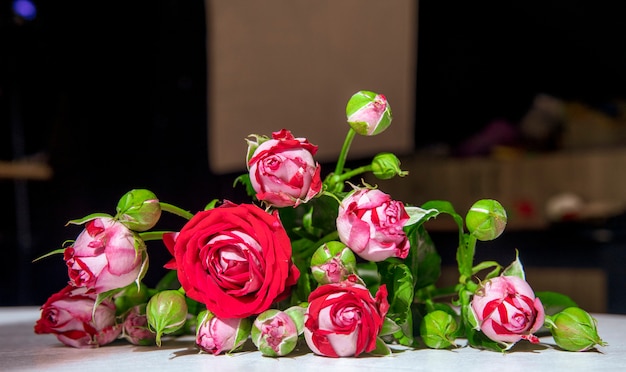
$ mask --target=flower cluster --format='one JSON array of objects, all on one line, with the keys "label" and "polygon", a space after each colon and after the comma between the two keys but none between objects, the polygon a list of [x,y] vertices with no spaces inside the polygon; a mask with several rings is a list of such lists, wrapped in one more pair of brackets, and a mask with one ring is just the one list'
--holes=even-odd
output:
[{"label": "flower cluster", "polygon": [[[508,215],[500,202],[490,199],[478,200],[463,217],[448,202],[435,199],[418,206],[406,204],[374,186],[353,179],[368,172],[379,179],[407,176],[394,153],[379,153],[369,164],[353,169],[345,169],[347,153],[356,135],[371,136],[381,133],[392,123],[391,109],[384,95],[360,90],[346,103],[347,135],[334,169],[323,178],[321,166],[315,159],[317,146],[283,128],[269,137],[253,133],[247,140],[247,172],[238,177],[234,186],[243,185],[252,201],[238,205],[228,200],[212,199],[201,212],[192,213],[159,200],[149,189],[133,189],[120,198],[114,215],[95,213],[69,223],[84,226],[78,237],[48,255],[62,253],[68,272],[68,285],[46,301],[34,329],[37,334],[54,334],[64,344],[79,348],[99,347],[122,339],[136,345],[161,345],[164,337],[195,335],[195,347],[201,352],[214,355],[233,353],[253,345],[264,355],[274,357],[286,356],[301,345],[317,355],[329,357],[352,357],[364,354],[386,355],[392,353],[394,345],[410,348],[458,348],[462,338],[469,347],[506,352],[519,341],[539,343],[541,332],[550,332],[556,345],[563,350],[582,351],[605,345],[597,333],[595,320],[566,296],[552,292],[535,293],[526,280],[520,257],[505,267],[494,261],[475,262],[474,255],[478,242],[496,239],[505,229]],[[442,261],[423,223],[441,215],[451,216],[460,230],[457,250],[458,282],[450,287],[437,287]],[[148,266],[148,248],[168,250],[172,258],[166,263],[167,275],[153,288],[143,283]],[[176,214],[183,221],[176,230],[154,230],[163,212]]]}]

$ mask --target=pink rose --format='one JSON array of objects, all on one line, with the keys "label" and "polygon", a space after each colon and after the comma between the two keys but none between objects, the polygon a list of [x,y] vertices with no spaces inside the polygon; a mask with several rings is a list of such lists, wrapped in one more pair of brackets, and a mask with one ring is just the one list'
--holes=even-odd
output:
[{"label": "pink rose", "polygon": [[303,138],[294,138],[290,131],[284,129],[273,133],[273,139],[261,143],[254,151],[248,162],[250,180],[258,199],[276,207],[296,206],[303,202],[307,202],[320,192],[322,185],[320,174],[320,166],[313,158],[317,150],[317,146],[313,145]]},{"label": "pink rose", "polygon": [[146,314],[146,304],[138,305],[131,308],[127,313],[122,324],[122,336],[132,344],[144,346],[153,345],[156,343],[156,333],[150,330],[148,326],[148,322]]},{"label": "pink rose", "polygon": [[372,136],[380,133],[387,129],[391,123],[392,119],[391,109],[385,96],[369,91],[359,91],[350,98],[346,107],[346,112],[348,124],[360,135]]},{"label": "pink rose", "polygon": [[291,258],[292,251],[291,242],[279,218],[277,211],[270,213],[253,204],[236,204],[228,202],[216,208],[199,212],[176,234],[164,234],[163,241],[174,257],[165,267],[177,270],[178,278],[187,296],[205,305],[209,311],[222,318],[239,318],[261,313],[266,310],[273,304],[286,298],[291,292],[291,287],[297,283],[300,273]]},{"label": "pink rose", "polygon": [[196,333],[196,344],[201,350],[214,355],[218,355],[224,352],[229,352],[235,350],[245,343],[249,336],[251,327],[249,318],[219,318],[207,311],[205,311],[198,315],[198,323]]},{"label": "pink rose", "polygon": [[309,305],[305,317],[305,327],[304,331],[305,339],[310,349],[315,353],[322,356],[335,357],[357,356],[362,353],[374,350],[376,346],[376,340],[382,328],[389,305],[387,299],[387,291],[384,285],[379,288],[374,298],[365,286],[356,283],[356,276],[352,276],[347,280],[340,283],[325,284],[320,286],[309,295]]},{"label": "pink rose", "polygon": [[145,252],[145,243],[133,232],[121,223],[111,218],[96,218],[87,222],[84,230],[80,233],[75,242],[64,250],[64,258],[67,264],[70,283],[77,287],[85,287],[99,293],[125,287],[139,279],[142,272],[142,266],[147,263],[147,256]]},{"label": "pink rose", "polygon": [[362,188],[354,190],[343,199],[340,205],[336,224],[340,240],[362,258],[371,261],[378,262],[390,257],[406,258],[411,247],[403,228],[409,217],[402,202],[393,200],[390,196],[379,190]]},{"label": "pink rose", "polygon": [[115,322],[115,305],[110,299],[103,300],[93,311],[97,294],[88,292],[86,288],[76,288],[68,285],[63,289],[50,297],[42,307],[41,317],[35,324],[34,331],[38,334],[54,334],[62,344],[78,348],[92,348],[107,344],[117,339],[121,332],[121,327]]},{"label": "pink rose", "polygon": [[533,343],[538,343],[539,339],[532,334],[543,326],[545,317],[544,309],[540,299],[535,297],[534,292],[526,281],[516,276],[499,276],[489,280],[474,294],[471,304],[472,311],[477,320],[481,331],[489,338],[494,341],[512,345],[521,339],[525,339]]}]

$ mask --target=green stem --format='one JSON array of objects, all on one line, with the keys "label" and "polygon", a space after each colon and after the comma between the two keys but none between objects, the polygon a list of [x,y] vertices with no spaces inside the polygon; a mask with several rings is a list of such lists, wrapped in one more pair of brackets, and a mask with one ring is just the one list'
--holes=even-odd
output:
[{"label": "green stem", "polygon": [[335,170],[334,175],[341,175],[344,167],[348,152],[350,148],[352,142],[356,134],[356,131],[350,127],[345,139],[341,152],[337,161]]},{"label": "green stem", "polygon": [[169,231],[146,231],[148,232],[143,232],[139,233],[139,236],[145,241],[162,240],[163,234],[171,232]]},{"label": "green stem", "polygon": [[188,211],[182,209],[173,205],[168,203],[161,202],[159,203],[160,205],[162,210],[190,220],[193,216],[193,214]]},{"label": "green stem", "polygon": [[355,176],[372,170],[372,168],[371,164],[369,164],[347,172],[339,176],[335,175],[335,178],[333,178],[333,182],[337,183],[346,181],[347,180]]}]

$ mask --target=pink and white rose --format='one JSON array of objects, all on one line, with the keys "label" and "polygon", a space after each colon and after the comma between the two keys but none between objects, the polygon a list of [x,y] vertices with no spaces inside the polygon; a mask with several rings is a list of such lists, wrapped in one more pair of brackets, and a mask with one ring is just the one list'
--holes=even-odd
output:
[{"label": "pink and white rose", "polygon": [[346,113],[348,124],[360,135],[372,136],[380,133],[387,129],[391,123],[392,119],[391,109],[385,96],[369,91],[359,91],[352,96],[349,100],[346,107]]},{"label": "pink and white rose", "polygon": [[379,190],[373,189],[361,188],[354,190],[344,198],[340,204],[336,224],[340,240],[362,258],[370,261],[379,262],[391,257],[406,258],[410,248],[410,243],[403,229],[409,218],[403,203],[392,199],[389,195]]},{"label": "pink and white rose", "polygon": [[259,143],[249,141],[249,153],[248,166],[250,181],[258,199],[276,207],[296,206],[307,202],[321,191],[322,185],[320,174],[321,167],[313,158],[318,148],[303,138],[295,138],[290,131],[284,129],[273,133],[273,138]]},{"label": "pink and white rose", "polygon": [[35,323],[34,331],[38,334],[54,334],[63,344],[77,348],[92,348],[108,344],[117,339],[121,332],[122,328],[116,324],[116,309],[114,304],[109,298],[103,301],[94,309],[96,298],[96,294],[84,288],[77,288],[68,285],[60,291],[52,295],[41,308],[41,318]]},{"label": "pink and white rose", "polygon": [[73,244],[64,250],[64,258],[66,263],[71,285],[78,287],[85,287],[99,293],[121,288],[141,279],[147,260],[145,242],[135,233],[120,222],[112,218],[103,217],[89,220]]},{"label": "pink and white rose", "polygon": [[309,347],[315,354],[331,357],[342,357],[357,356],[375,349],[377,337],[382,329],[383,323],[389,307],[386,287],[382,285],[373,298],[367,287],[359,283],[357,277],[353,275],[349,279],[339,283],[324,284],[316,288],[309,296],[309,305],[305,317],[304,337]]},{"label": "pink and white rose", "polygon": [[219,318],[208,311],[203,311],[198,315],[198,319],[196,333],[196,344],[202,351],[216,355],[226,352],[234,351],[245,343],[250,334],[251,323],[249,318]]},{"label": "pink and white rose", "polygon": [[533,334],[544,325],[545,315],[543,306],[539,298],[537,298],[529,284],[521,278],[516,276],[500,276],[487,280],[474,295],[471,304],[471,309],[478,323],[479,329],[491,340],[509,345],[509,347],[521,339],[525,339],[533,343],[538,343],[539,339]]}]

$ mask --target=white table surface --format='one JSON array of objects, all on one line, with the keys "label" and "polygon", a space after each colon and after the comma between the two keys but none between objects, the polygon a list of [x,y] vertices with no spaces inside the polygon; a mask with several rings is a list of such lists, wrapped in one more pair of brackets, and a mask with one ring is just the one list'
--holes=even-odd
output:
[{"label": "white table surface", "polygon": [[399,352],[387,357],[328,358],[316,356],[311,353],[295,352],[286,357],[278,358],[263,357],[258,351],[249,351],[228,355],[215,356],[205,353],[201,354],[193,347],[193,338],[166,339],[161,348],[135,346],[121,340],[96,349],[76,349],[62,345],[53,335],[35,335],[33,329],[34,323],[39,317],[39,309],[35,307],[0,307],[0,371],[111,371],[115,372],[128,371],[248,371],[297,372],[318,371],[362,372],[369,371],[482,371],[621,371],[626,370],[626,315],[593,314],[597,321],[600,335],[609,345],[590,352],[568,352],[557,350],[551,337],[543,337],[540,345],[532,345],[522,340],[508,354],[463,347],[452,350],[440,350],[422,349]]}]

